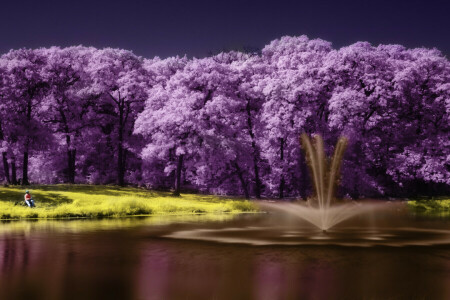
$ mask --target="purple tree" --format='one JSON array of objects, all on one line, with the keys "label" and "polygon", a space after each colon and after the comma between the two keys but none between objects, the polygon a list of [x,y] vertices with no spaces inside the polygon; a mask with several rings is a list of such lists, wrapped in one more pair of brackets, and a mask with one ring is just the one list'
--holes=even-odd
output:
[{"label": "purple tree", "polygon": [[398,60],[394,83],[394,90],[397,100],[395,111],[396,120],[391,129],[402,133],[397,135],[396,144],[392,148],[391,160],[387,172],[393,177],[395,181],[409,189],[422,194],[432,194],[436,192],[430,189],[439,185],[450,186],[450,124],[449,120],[450,78],[450,63],[438,50],[420,49],[403,50],[402,56],[397,54]]},{"label": "purple tree", "polygon": [[96,105],[97,114],[103,118],[99,123],[106,122],[107,124],[104,131],[110,133],[115,133],[117,160],[117,182],[120,186],[125,184],[124,180],[125,176],[127,156],[130,154],[128,142],[132,134],[135,119],[137,114],[142,110],[144,101],[147,97],[146,90],[152,79],[143,67],[143,60],[129,51],[109,48],[102,50],[98,50],[92,55],[88,69],[92,82],[90,89],[91,94],[98,98]]},{"label": "purple tree", "polygon": [[305,36],[299,37],[285,37],[273,41],[262,50],[262,56],[269,66],[268,71],[262,79],[266,100],[263,105],[262,121],[264,122],[263,149],[263,155],[269,162],[271,170],[267,177],[268,185],[272,194],[277,194],[282,199],[286,189],[291,193],[298,193],[305,190],[306,165],[300,149],[299,137],[302,132],[326,134],[327,103],[331,83],[324,74],[323,62],[332,49],[330,43],[322,40],[310,40]]},{"label": "purple tree", "polygon": [[[367,43],[358,43],[335,52],[330,58],[331,63],[329,72],[333,77],[336,85],[329,103],[331,113],[330,126],[350,137],[351,144],[345,169],[344,186],[356,197],[361,195],[393,193],[400,188],[392,180],[399,182],[400,169],[410,168],[400,164],[401,159],[408,165],[411,160],[405,158],[411,154],[411,145],[417,150],[428,152],[426,145],[433,144],[424,140],[431,139],[438,143],[447,130],[444,123],[445,115],[444,102],[446,90],[442,85],[448,77],[448,63],[437,51],[407,50],[400,46],[385,46],[373,47]],[[444,168],[434,168],[435,171],[445,177]],[[437,153],[439,157],[446,157],[439,145]],[[416,52],[419,52],[423,64],[418,64]],[[415,165],[424,165],[416,160]],[[401,154],[405,149],[408,155]],[[435,126],[430,125],[434,122]]]},{"label": "purple tree", "polygon": [[91,82],[86,71],[89,62],[94,52],[94,48],[74,47],[62,49],[55,47],[44,50],[44,54],[47,58],[47,63],[43,70],[44,76],[49,85],[49,89],[46,95],[44,104],[46,107],[46,112],[44,122],[50,124],[56,136],[60,136],[65,141],[66,163],[66,182],[74,183],[76,175],[76,160],[77,146],[80,146],[81,131],[91,125],[87,117],[92,107],[92,99],[83,92]]},{"label": "purple tree", "polygon": [[[1,88],[2,100],[2,111],[7,123],[16,125],[11,131],[9,139],[16,148],[16,153],[20,152],[23,154],[22,169],[22,184],[29,184],[28,173],[28,166],[30,151],[44,149],[49,145],[50,138],[49,133],[41,123],[41,115],[45,109],[42,105],[42,100],[49,86],[42,75],[42,70],[46,63],[46,58],[40,50],[19,49],[3,55],[0,61],[5,72]],[[15,156],[12,159],[13,182],[15,175]]]},{"label": "purple tree", "polygon": [[[181,185],[181,174],[183,165],[183,161],[187,148],[185,144],[192,124],[185,115],[189,110],[184,111],[178,104],[184,104],[176,97],[183,97],[182,91],[183,85],[179,84],[183,76],[178,74],[185,66],[186,62],[185,58],[181,59],[177,57],[164,60],[156,59],[152,61],[146,61],[145,68],[149,73],[153,73],[156,83],[148,93],[149,96],[145,103],[145,108],[139,115],[135,124],[134,133],[142,136],[147,141],[147,145],[144,149],[142,155],[146,161],[154,161],[153,167],[160,161],[164,161],[165,166],[164,173],[169,174],[175,169],[175,189],[174,194],[179,196]],[[172,163],[176,160],[176,166]]]},{"label": "purple tree", "polygon": [[[23,183],[28,184],[30,175],[37,182],[71,182],[107,183],[116,182],[122,186],[126,182],[151,186],[174,186],[174,194],[179,194],[182,183],[206,192],[242,194],[246,197],[299,195],[305,198],[307,189],[306,165],[300,149],[299,134],[322,134],[327,145],[334,145],[340,134],[349,137],[350,143],[343,167],[342,191],[353,197],[410,194],[434,194],[450,190],[449,116],[450,112],[450,69],[448,60],[438,50],[422,49],[409,49],[396,45],[382,45],[375,47],[362,41],[335,51],[328,42],[300,37],[281,37],[269,43],[260,53],[246,54],[238,52],[221,53],[207,58],[190,60],[185,57],[143,59],[126,50],[77,47],[15,50],[0,56],[0,149],[3,165],[2,172],[7,183],[17,183],[17,169],[22,168]],[[114,167],[103,162],[116,160]],[[331,146],[326,149],[329,155],[333,150]]]}]

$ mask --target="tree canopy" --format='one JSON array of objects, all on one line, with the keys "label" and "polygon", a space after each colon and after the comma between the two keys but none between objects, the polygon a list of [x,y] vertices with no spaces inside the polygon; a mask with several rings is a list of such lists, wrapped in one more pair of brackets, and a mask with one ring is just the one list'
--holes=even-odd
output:
[{"label": "tree canopy", "polygon": [[324,138],[328,153],[332,153],[334,145],[340,136],[349,137],[349,147],[343,163],[340,193],[351,197],[396,196],[416,194],[432,195],[450,192],[450,62],[438,50],[421,48],[409,49],[399,45],[371,45],[364,41],[335,50],[329,42],[304,36],[294,37],[286,36],[271,42],[258,53],[226,52],[203,58],[172,57],[147,59],[122,49],[82,47],[25,49],[12,50],[0,56],[0,146],[3,166],[0,170],[0,179],[9,184],[52,183],[132,184],[156,188],[172,188],[178,195],[183,188],[218,194],[234,194],[248,197],[306,197],[310,189],[305,159],[300,147],[299,137],[302,133],[319,134]]}]

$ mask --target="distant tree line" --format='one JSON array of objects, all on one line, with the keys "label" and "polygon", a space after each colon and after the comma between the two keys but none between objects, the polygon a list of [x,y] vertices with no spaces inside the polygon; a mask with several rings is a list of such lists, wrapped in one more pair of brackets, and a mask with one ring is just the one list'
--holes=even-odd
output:
[{"label": "distant tree line", "polygon": [[177,195],[184,188],[219,194],[236,194],[248,197],[306,197],[310,191],[307,168],[299,140],[300,133],[323,135],[329,154],[340,135],[348,136],[350,142],[343,165],[340,193],[354,198],[367,197],[446,194],[450,189],[450,62],[437,49],[407,49],[398,45],[381,45],[374,47],[365,41],[334,50],[329,42],[300,36],[274,40],[259,52],[247,53],[231,51],[200,59],[179,57],[145,59],[122,49],[82,47],[26,49],[12,50],[0,57],[0,179],[9,184],[50,183],[132,184],[156,188],[172,188]]}]

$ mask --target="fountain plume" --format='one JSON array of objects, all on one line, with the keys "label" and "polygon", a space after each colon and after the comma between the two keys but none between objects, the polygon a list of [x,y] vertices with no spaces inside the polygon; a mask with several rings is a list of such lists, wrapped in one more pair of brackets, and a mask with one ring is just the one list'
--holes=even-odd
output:
[{"label": "fountain plume", "polygon": [[343,137],[340,137],[336,145],[334,153],[330,161],[326,156],[322,137],[319,135],[314,135],[314,144],[306,134],[302,134],[300,140],[305,153],[307,163],[311,173],[314,185],[315,195],[313,199],[315,199],[317,207],[321,209],[328,208],[335,199],[334,196],[335,189],[337,185],[338,177],[343,158],[348,142],[347,138]]},{"label": "fountain plume", "polygon": [[316,226],[324,231],[345,220],[367,210],[367,206],[362,207],[354,203],[338,203],[334,195],[339,179],[339,175],[345,151],[348,144],[348,139],[344,137],[339,138],[332,157],[328,158],[325,152],[323,138],[317,134],[311,139],[305,134],[301,134],[300,141],[305,154],[307,163],[309,167],[314,189],[314,194],[310,201],[306,205],[289,203],[283,204],[263,204],[266,206],[285,211],[301,218]]}]

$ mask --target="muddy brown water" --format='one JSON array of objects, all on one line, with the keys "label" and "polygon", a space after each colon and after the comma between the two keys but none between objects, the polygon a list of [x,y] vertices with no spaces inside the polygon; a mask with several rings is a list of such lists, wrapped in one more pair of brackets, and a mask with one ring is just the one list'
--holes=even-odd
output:
[{"label": "muddy brown water", "polygon": [[400,205],[386,205],[386,211],[362,215],[342,223],[325,234],[302,221],[282,213],[213,216],[132,218],[124,219],[18,222],[4,222],[0,224],[0,299],[450,299],[450,218],[446,216],[422,216],[411,212]]}]

